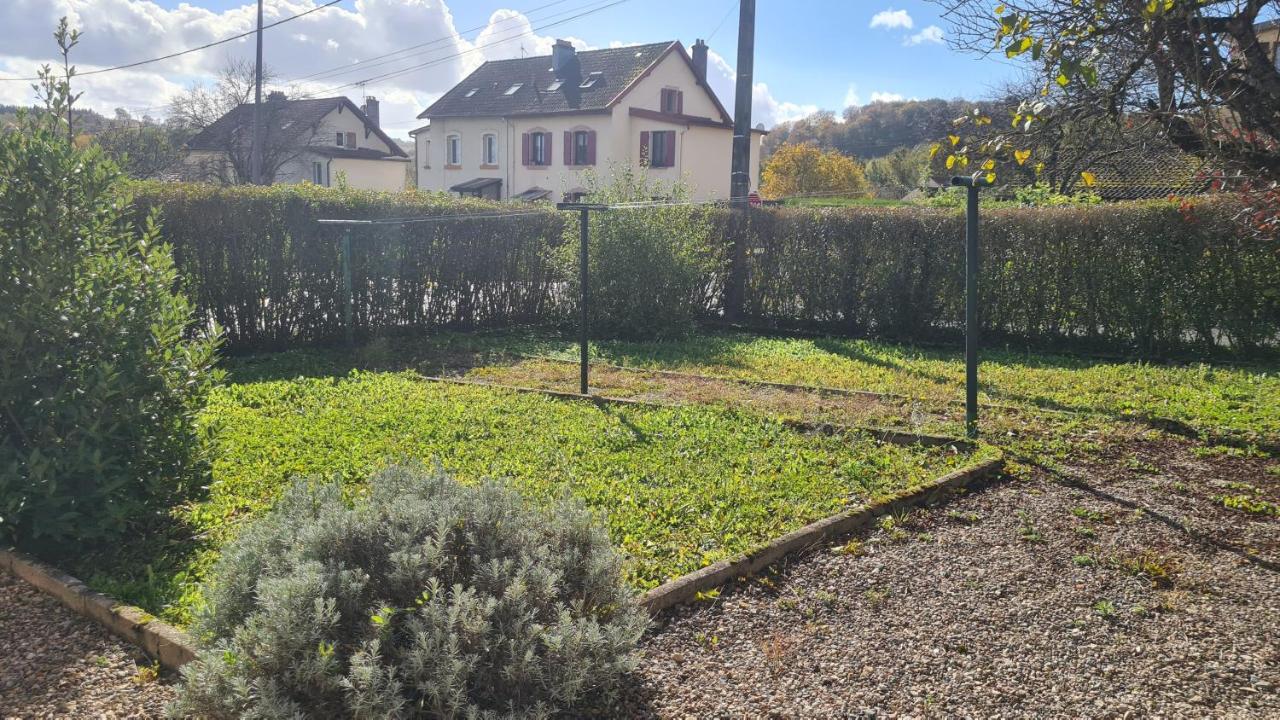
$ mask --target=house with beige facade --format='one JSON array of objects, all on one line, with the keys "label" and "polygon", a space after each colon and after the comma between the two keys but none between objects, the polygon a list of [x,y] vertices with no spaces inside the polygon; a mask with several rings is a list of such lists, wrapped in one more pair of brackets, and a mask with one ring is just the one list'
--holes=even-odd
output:
[{"label": "house with beige facade", "polygon": [[[729,198],[733,120],[707,83],[708,47],[699,39],[690,55],[678,41],[579,52],[566,40],[557,40],[551,55],[486,62],[419,115],[430,123],[414,131],[418,188],[495,199],[571,201],[580,198],[587,188],[586,173],[595,172],[605,179],[614,168],[628,167],[663,183],[684,182],[695,201]],[[763,128],[752,132],[750,177],[755,191]]]},{"label": "house with beige facade", "polygon": [[[264,103],[261,112],[263,140],[263,183],[268,184],[309,182],[327,187],[342,182],[357,189],[400,191],[408,187],[412,174],[409,155],[380,128],[378,99],[369,96],[361,108],[345,97],[289,99],[282,93],[272,92]],[[182,173],[186,180],[233,183],[249,176],[254,104],[241,104],[215,121],[187,142]]]}]

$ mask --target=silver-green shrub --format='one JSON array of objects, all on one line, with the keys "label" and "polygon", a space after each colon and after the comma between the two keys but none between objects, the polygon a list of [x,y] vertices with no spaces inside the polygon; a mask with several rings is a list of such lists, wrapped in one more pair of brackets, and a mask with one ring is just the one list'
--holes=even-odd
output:
[{"label": "silver-green shrub", "polygon": [[337,483],[296,482],[272,512],[251,524],[224,550],[206,590],[207,606],[192,629],[203,647],[197,659],[183,668],[183,685],[171,711],[175,716],[230,717],[348,717],[511,718],[542,717],[605,701],[633,665],[634,648],[648,621],[621,575],[621,559],[593,514],[568,498],[548,508],[531,507],[516,492],[494,481],[466,487],[442,472],[409,467],[388,469],[372,477],[367,494],[348,503]]}]

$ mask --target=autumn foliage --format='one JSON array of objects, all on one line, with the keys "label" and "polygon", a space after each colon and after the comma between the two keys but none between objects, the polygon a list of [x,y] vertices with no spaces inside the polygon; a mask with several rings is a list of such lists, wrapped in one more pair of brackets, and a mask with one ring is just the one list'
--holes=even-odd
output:
[{"label": "autumn foliage", "polygon": [[870,197],[871,189],[861,164],[837,151],[824,151],[814,144],[806,143],[782,146],[773,154],[763,172],[762,194],[768,198],[779,198],[800,195],[837,195],[849,197]]}]

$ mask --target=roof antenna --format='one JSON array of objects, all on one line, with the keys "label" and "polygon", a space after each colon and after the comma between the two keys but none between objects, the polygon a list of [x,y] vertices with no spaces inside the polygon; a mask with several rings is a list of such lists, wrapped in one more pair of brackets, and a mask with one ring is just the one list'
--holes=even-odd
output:
[{"label": "roof antenna", "polygon": [[523,59],[526,55],[526,51],[524,46],[521,42],[520,48],[521,58]]}]

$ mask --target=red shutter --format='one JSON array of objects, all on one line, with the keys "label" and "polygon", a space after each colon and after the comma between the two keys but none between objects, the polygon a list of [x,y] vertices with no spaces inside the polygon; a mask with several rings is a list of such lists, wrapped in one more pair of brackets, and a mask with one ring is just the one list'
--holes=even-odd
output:
[{"label": "red shutter", "polygon": [[564,131],[563,135],[564,137],[564,166],[570,166],[574,165],[573,148],[573,135],[571,131]]},{"label": "red shutter", "polygon": [[552,141],[553,135],[550,131],[545,134],[545,142],[544,155],[542,159],[545,166],[552,166],[553,149],[553,145]]},{"label": "red shutter", "polygon": [[522,164],[527,167],[530,163],[531,147],[531,138],[529,133],[524,133],[522,136]]},{"label": "red shutter", "polygon": [[588,131],[587,138],[587,153],[586,164],[589,165],[594,166],[596,162],[596,131]]},{"label": "red shutter", "polygon": [[676,110],[677,114],[683,114],[683,91],[677,91],[676,102]]},{"label": "red shutter", "polygon": [[650,140],[650,134],[647,130],[641,133],[640,162],[643,165],[650,165],[652,160],[649,158]]},{"label": "red shutter", "polygon": [[674,167],[675,163],[675,131],[666,131],[667,137],[665,149],[666,158],[665,159],[665,167]]}]

